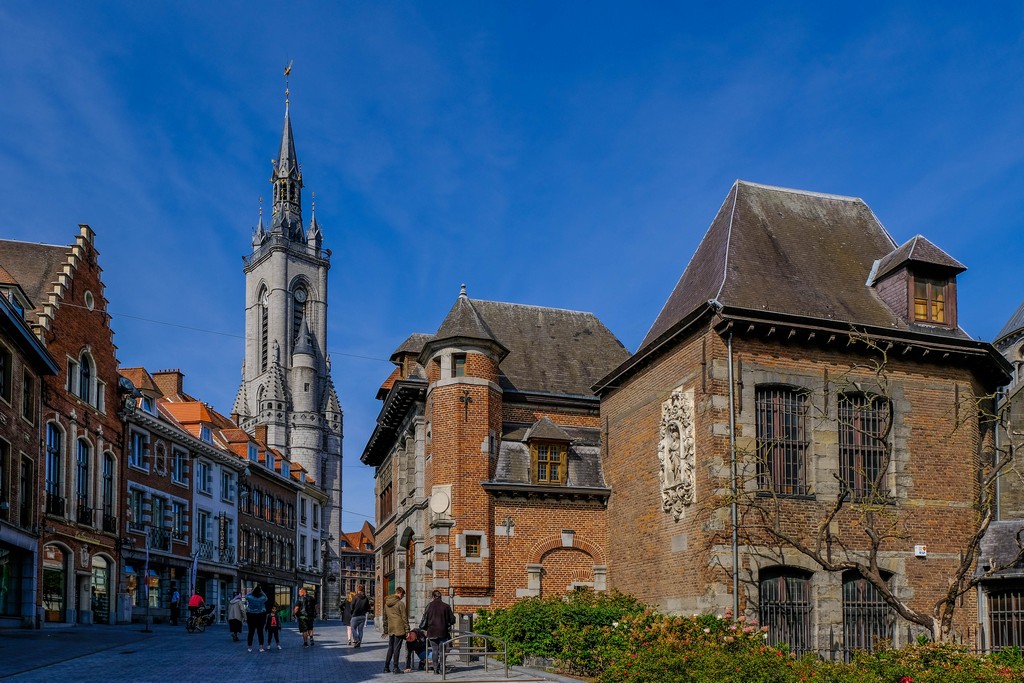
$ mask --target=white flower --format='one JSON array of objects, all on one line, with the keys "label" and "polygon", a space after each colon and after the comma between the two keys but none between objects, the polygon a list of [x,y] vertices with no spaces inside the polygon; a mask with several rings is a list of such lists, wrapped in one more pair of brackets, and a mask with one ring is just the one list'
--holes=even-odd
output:
[{"label": "white flower", "polygon": [[615,628],[617,628],[619,624],[620,623],[616,621],[612,623],[612,627]]},{"label": "white flower", "polygon": [[704,633],[710,633],[710,628],[705,628],[703,629]]}]

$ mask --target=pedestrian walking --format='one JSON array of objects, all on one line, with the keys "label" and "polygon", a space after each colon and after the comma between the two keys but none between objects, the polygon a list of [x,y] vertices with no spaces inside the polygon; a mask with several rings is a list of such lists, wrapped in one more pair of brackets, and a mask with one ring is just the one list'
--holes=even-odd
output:
[{"label": "pedestrian walking", "polygon": [[392,660],[394,673],[401,674],[402,670],[400,662],[401,651],[409,626],[407,606],[404,599],[405,591],[403,587],[398,587],[395,593],[386,597],[383,613],[383,631],[389,638],[389,642],[384,669],[385,674],[392,672]]},{"label": "pedestrian walking", "polygon": [[264,629],[266,618],[266,607],[267,597],[263,592],[261,587],[258,583],[255,588],[246,596],[247,642],[247,652],[252,652],[254,635],[258,637],[260,652],[264,652]]},{"label": "pedestrian walking", "polygon": [[426,632],[419,628],[415,628],[408,631],[405,637],[406,659],[405,672],[412,672],[412,659],[414,654],[418,656],[419,660],[418,667],[418,671],[424,671],[426,666],[426,661],[427,639]]},{"label": "pedestrian walking", "polygon": [[353,635],[351,622],[352,612],[352,602],[355,596],[355,592],[349,592],[345,598],[340,602],[338,606],[341,613],[343,623],[346,627],[347,631],[347,644],[353,645]]},{"label": "pedestrian walking", "polygon": [[279,635],[281,630],[280,617],[278,613],[277,605],[272,601],[268,603],[266,626],[267,639],[266,646],[268,651],[275,642],[277,649],[282,650]]},{"label": "pedestrian walking", "polygon": [[442,669],[442,661],[444,657],[443,643],[451,638],[451,628],[455,623],[455,616],[450,606],[443,601],[441,592],[435,589],[432,594],[432,600],[428,605],[424,617],[427,635],[431,645],[434,674],[440,674]]},{"label": "pedestrian walking", "polygon": [[242,627],[243,615],[242,604],[243,600],[239,591],[235,591],[228,604],[227,616],[228,620],[229,628],[233,641],[238,642]]},{"label": "pedestrian walking", "polygon": [[365,594],[365,590],[364,586],[360,585],[352,602],[351,611],[351,623],[353,643],[353,647],[359,648],[361,645],[364,629],[370,607],[369,600]]},{"label": "pedestrian walking", "polygon": [[303,647],[314,646],[313,633],[313,625],[316,614],[316,601],[314,597],[307,594],[306,587],[299,588],[299,597],[294,608],[294,613],[297,619],[298,627],[303,639]]},{"label": "pedestrian walking", "polygon": [[179,621],[181,596],[176,584],[177,583],[171,582],[171,589],[172,592],[170,602],[170,616],[169,620],[171,625],[177,626]]}]

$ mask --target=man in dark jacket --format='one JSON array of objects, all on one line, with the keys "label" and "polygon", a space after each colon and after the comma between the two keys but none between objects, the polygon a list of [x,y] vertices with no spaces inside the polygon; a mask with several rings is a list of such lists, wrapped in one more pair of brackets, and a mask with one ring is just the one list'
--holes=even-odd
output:
[{"label": "man in dark jacket", "polygon": [[316,599],[312,596],[308,595],[305,587],[299,588],[299,597],[294,607],[294,614],[297,619],[298,627],[303,639],[303,647],[314,646],[313,626],[316,615],[317,609]]},{"label": "man in dark jacket", "polygon": [[442,643],[451,638],[451,626],[455,624],[455,617],[451,607],[442,600],[442,593],[438,590],[434,590],[432,594],[432,601],[428,604],[425,615],[427,637],[430,641],[433,654],[433,665],[435,674],[441,674],[443,653]]},{"label": "man in dark jacket", "polygon": [[351,620],[353,643],[353,647],[360,647],[363,635],[363,632],[370,606],[369,600],[365,594],[365,586],[359,585],[356,595],[352,602],[351,615]]}]

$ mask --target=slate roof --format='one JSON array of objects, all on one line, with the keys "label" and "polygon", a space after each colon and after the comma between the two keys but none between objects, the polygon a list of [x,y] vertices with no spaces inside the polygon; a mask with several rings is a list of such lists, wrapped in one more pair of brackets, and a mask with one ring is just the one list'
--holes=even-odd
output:
[{"label": "slate roof", "polygon": [[502,389],[581,396],[593,396],[592,385],[630,356],[622,344],[593,313],[472,299],[461,294],[432,341],[440,342],[450,338],[472,338],[495,342],[508,352],[500,364]]},{"label": "slate roof", "polygon": [[[897,245],[866,204],[859,198],[822,194],[736,181],[668,300],[640,346],[638,353],[711,299],[727,307],[775,312],[860,326],[923,331],[940,336],[971,339],[964,331],[911,325],[896,315],[866,283],[876,262],[895,254]],[[961,270],[963,266],[926,241],[912,240],[905,246],[907,255]]]},{"label": "slate roof", "polygon": [[[604,488],[605,484],[600,464],[600,430],[582,428],[564,427],[559,430],[571,441],[568,454],[568,469],[566,487]],[[531,457],[529,444],[525,440],[530,430],[530,425],[506,425],[499,450],[493,483],[531,484]]]},{"label": "slate roof", "polygon": [[[20,284],[26,295],[37,309],[44,303],[58,281],[58,276],[67,260],[72,247],[32,243],[10,240],[0,240],[0,265]],[[26,318],[35,323],[39,317],[36,311],[26,311]]]},{"label": "slate roof", "polygon": [[992,522],[981,542],[979,550],[978,564],[1001,570],[996,573],[995,578],[1024,577],[1024,562],[1013,562],[1019,553],[1018,534],[1024,544],[1024,520],[1006,520]]},{"label": "slate roof", "polygon": [[954,259],[921,235],[917,235],[896,250],[880,260],[873,279],[879,281],[903,265],[909,263],[936,266],[952,271],[953,275],[967,270],[966,266]]},{"label": "slate roof", "polygon": [[1022,303],[996,336],[994,343],[998,345],[1000,341],[1021,330],[1024,329],[1024,303]]},{"label": "slate roof", "polygon": [[419,333],[413,333],[395,349],[390,358],[391,361],[396,361],[400,355],[407,354],[419,354],[428,342],[434,339],[434,335]]}]

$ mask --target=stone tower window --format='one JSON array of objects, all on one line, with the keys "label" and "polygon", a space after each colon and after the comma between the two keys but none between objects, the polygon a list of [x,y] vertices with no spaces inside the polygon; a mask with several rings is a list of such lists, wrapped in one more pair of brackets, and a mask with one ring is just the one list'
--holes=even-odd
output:
[{"label": "stone tower window", "polygon": [[452,359],[452,377],[461,377],[465,376],[466,354],[453,354]]},{"label": "stone tower window", "polygon": [[293,297],[293,314],[292,319],[293,323],[292,336],[292,340],[297,340],[301,323],[305,315],[308,293],[305,287],[299,286],[294,290]]},{"label": "stone tower window", "polygon": [[259,348],[260,368],[261,372],[266,372],[268,365],[268,311],[269,299],[267,291],[264,286],[260,291],[258,298],[259,304],[258,308],[259,324]]}]

